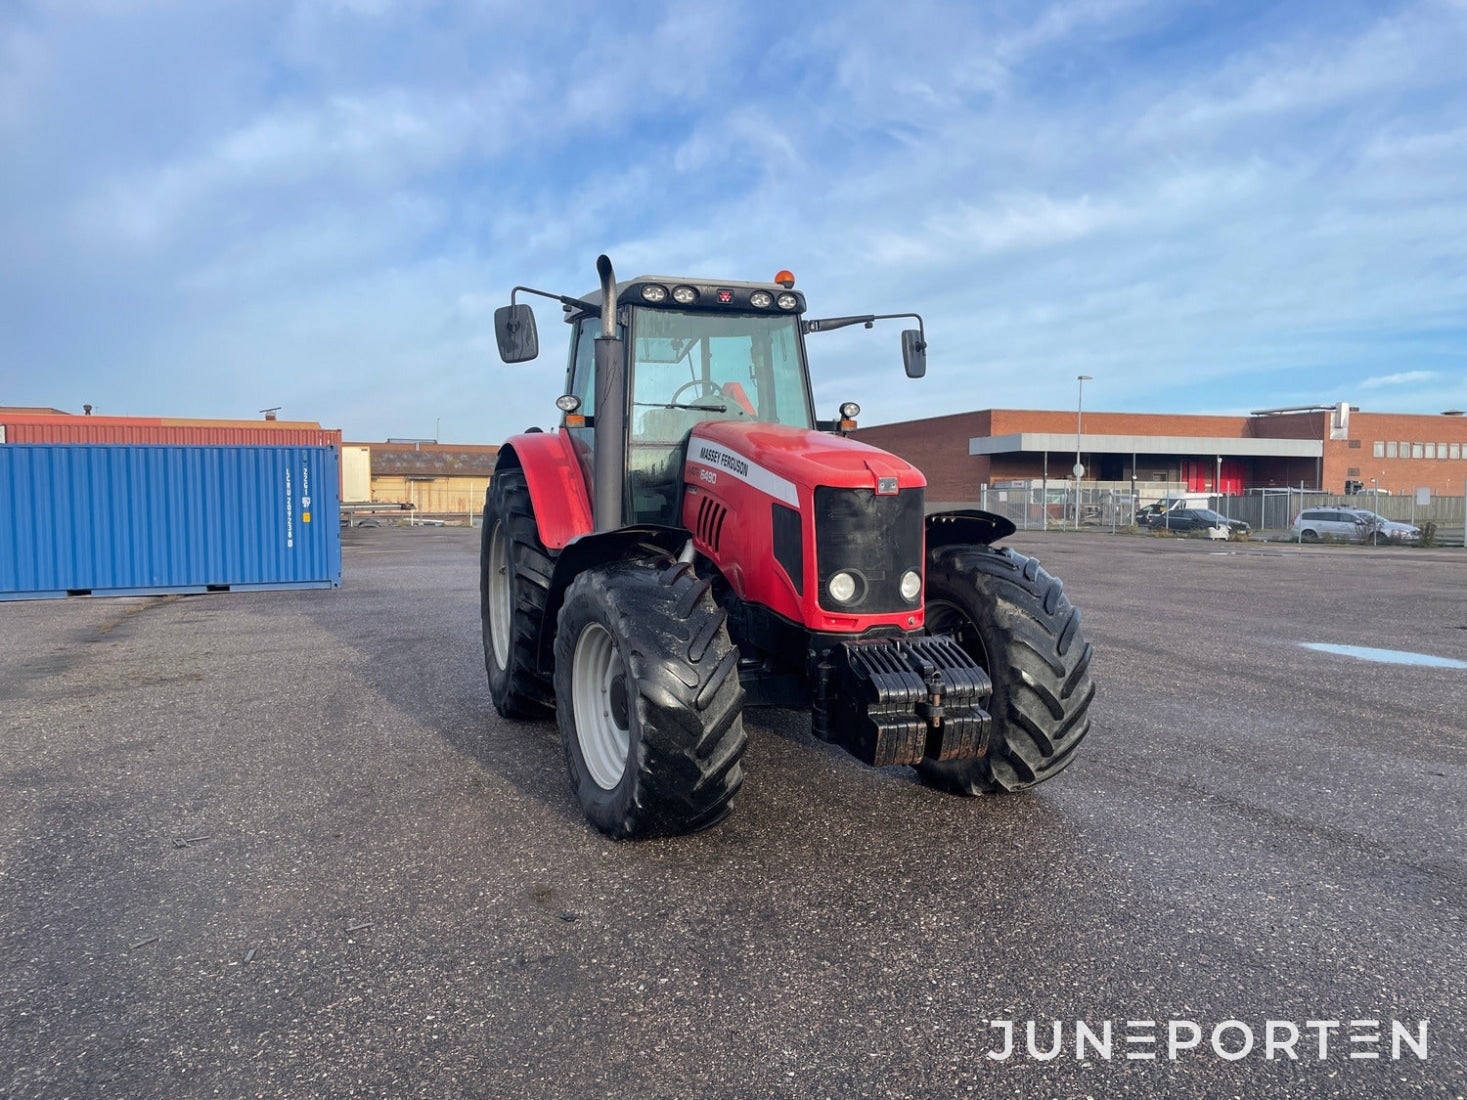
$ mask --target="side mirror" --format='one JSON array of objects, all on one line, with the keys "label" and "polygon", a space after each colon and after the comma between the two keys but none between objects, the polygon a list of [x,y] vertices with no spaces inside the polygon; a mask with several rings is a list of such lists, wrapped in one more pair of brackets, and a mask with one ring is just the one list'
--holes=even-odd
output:
[{"label": "side mirror", "polygon": [[921,378],[925,376],[926,368],[925,352],[926,344],[922,340],[919,330],[909,329],[902,332],[902,354],[906,375],[911,378]]},{"label": "side mirror", "polygon": [[527,304],[521,303],[501,307],[495,310],[495,329],[499,352],[504,363],[516,363],[530,361],[538,356],[538,337],[533,309]]}]

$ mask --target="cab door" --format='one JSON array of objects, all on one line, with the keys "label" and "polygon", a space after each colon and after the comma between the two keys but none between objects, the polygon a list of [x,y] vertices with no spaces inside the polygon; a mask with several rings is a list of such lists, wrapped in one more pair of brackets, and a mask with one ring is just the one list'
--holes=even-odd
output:
[{"label": "cab door", "polygon": [[[579,398],[581,403],[575,414],[568,414],[562,423],[571,440],[579,461],[589,497],[594,483],[594,429],[588,426],[595,414],[594,356],[595,341],[600,335],[600,317],[588,317],[576,322],[573,331],[565,392]],[[585,419],[568,424],[570,415]]]}]

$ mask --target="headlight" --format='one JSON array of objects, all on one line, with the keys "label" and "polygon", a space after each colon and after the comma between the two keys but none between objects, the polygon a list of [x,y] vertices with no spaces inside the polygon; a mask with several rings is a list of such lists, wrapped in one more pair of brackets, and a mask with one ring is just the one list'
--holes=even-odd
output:
[{"label": "headlight", "polygon": [[798,299],[792,294],[785,293],[778,296],[775,302],[781,310],[792,310],[796,308],[798,304]]},{"label": "headlight", "polygon": [[840,603],[850,603],[855,597],[857,590],[857,583],[855,578],[852,574],[842,571],[833,575],[828,582],[827,589],[832,598]]},{"label": "headlight", "polygon": [[655,284],[647,284],[642,287],[641,294],[644,300],[650,303],[659,303],[665,301],[668,293],[665,287]]},{"label": "headlight", "polygon": [[839,406],[840,415],[842,419],[852,420],[859,416],[861,409],[858,403],[854,402],[845,402]]},{"label": "headlight", "polygon": [[690,286],[676,286],[672,292],[672,296],[675,302],[685,305],[693,303],[698,298],[698,293],[696,289]]},{"label": "headlight", "polygon": [[908,570],[903,575],[900,582],[900,592],[903,598],[908,601],[915,601],[921,590],[921,576],[916,570]]},{"label": "headlight", "polygon": [[762,309],[769,308],[773,302],[773,298],[771,294],[765,291],[757,290],[750,294],[750,303],[753,307]]}]

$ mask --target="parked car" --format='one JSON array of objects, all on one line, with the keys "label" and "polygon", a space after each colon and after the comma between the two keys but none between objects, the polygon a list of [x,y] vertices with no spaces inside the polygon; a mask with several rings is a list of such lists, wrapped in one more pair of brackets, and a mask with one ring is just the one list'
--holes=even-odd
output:
[{"label": "parked car", "polygon": [[1243,520],[1230,519],[1211,509],[1195,508],[1183,508],[1142,515],[1139,519],[1140,525],[1152,529],[1170,530],[1181,533],[1221,530],[1231,535],[1247,537],[1251,526]]},{"label": "parked car", "polygon": [[1419,542],[1421,535],[1421,529],[1410,524],[1390,520],[1369,510],[1357,509],[1365,518],[1367,523],[1377,526],[1381,536],[1395,542]]},{"label": "parked car", "polygon": [[1421,533],[1418,527],[1389,520],[1369,510],[1349,508],[1325,507],[1302,510],[1295,518],[1290,531],[1302,541],[1318,541],[1324,538],[1333,538],[1357,542],[1384,541],[1403,543],[1419,542]]}]

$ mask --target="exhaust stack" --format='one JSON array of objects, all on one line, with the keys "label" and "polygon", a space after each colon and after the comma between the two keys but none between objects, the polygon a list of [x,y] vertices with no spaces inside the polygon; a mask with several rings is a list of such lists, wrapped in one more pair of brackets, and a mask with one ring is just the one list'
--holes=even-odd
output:
[{"label": "exhaust stack", "polygon": [[596,265],[601,285],[601,335],[595,342],[595,373],[594,444],[596,452],[593,491],[593,518],[596,532],[614,530],[624,526],[623,507],[627,459],[625,420],[627,403],[624,345],[616,334],[617,292],[612,261],[604,254],[598,257]]}]

